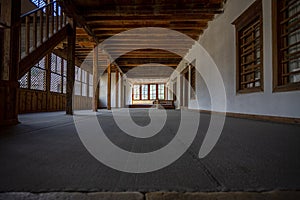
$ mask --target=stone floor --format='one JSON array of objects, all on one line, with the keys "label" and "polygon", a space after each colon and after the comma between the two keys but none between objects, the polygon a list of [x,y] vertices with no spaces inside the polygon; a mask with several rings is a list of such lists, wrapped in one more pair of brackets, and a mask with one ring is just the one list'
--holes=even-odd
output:
[{"label": "stone floor", "polygon": [[[177,199],[169,197],[174,193],[152,193],[157,191],[172,192],[178,192],[182,199],[198,199],[190,197],[197,192],[211,192],[207,194],[223,195],[224,191],[226,196],[234,192],[255,192],[249,195],[260,195],[265,191],[296,191],[300,189],[300,126],[234,118],[227,117],[221,137],[212,152],[205,158],[199,159],[197,155],[210,121],[210,115],[202,113],[197,135],[190,148],[174,163],[158,171],[137,174],[121,172],[106,166],[94,158],[83,145],[77,133],[72,116],[67,116],[62,112],[54,112],[52,113],[44,113],[20,115],[19,119],[21,122],[18,126],[1,128],[0,143],[0,199],[5,195],[6,200],[11,195],[31,195],[33,200],[40,195],[68,195],[58,199],[78,199],[69,197],[73,195],[85,195],[89,199],[86,195],[104,194],[98,192],[134,192],[132,197],[126,199]],[[169,143],[173,138],[180,122],[180,110],[169,110],[165,127],[156,136],[146,139],[135,139],[123,133],[114,122],[111,111],[100,111],[97,116],[100,124],[108,138],[123,149],[135,152],[144,152],[158,149]],[[131,109],[130,113],[134,121],[139,125],[146,126],[150,121],[147,109]],[[214,197],[200,198],[203,199],[219,199]]]}]

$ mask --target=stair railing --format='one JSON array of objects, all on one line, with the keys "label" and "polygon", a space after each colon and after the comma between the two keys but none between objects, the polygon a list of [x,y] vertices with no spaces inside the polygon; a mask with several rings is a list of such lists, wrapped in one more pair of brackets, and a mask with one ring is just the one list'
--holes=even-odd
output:
[{"label": "stair railing", "polygon": [[53,35],[63,28],[67,23],[67,17],[59,5],[57,0],[50,3],[40,8],[35,9],[25,14],[21,15],[20,43],[20,55],[21,59],[25,57],[46,41]]}]

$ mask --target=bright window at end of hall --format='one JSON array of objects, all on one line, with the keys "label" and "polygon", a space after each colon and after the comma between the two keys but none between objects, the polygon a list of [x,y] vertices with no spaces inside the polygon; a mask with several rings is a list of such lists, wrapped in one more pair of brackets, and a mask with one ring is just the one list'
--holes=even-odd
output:
[{"label": "bright window at end of hall", "polygon": [[147,100],[148,98],[148,85],[142,85],[142,100]]},{"label": "bright window at end of hall", "polygon": [[133,94],[133,99],[136,100],[140,100],[140,85],[134,85]]},{"label": "bright window at end of hall", "polygon": [[155,100],[156,98],[156,84],[152,84],[151,86],[150,84],[150,98],[151,100]]},{"label": "bright window at end of hall", "polygon": [[159,84],[158,87],[158,99],[163,100],[165,99],[165,85],[163,84]]}]

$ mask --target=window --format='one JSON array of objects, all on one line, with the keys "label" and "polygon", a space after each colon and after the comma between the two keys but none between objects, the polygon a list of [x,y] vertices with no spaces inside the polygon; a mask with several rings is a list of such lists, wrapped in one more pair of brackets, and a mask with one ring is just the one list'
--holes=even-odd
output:
[{"label": "window", "polygon": [[133,92],[133,99],[136,100],[140,100],[140,85],[134,85]]},{"label": "window", "polygon": [[51,54],[51,62],[50,69],[51,73],[50,78],[50,91],[52,92],[61,93],[65,93],[66,91],[66,72],[67,64],[66,60],[62,59],[62,58],[55,55],[56,54]]},{"label": "window", "polygon": [[165,84],[144,84],[142,85],[134,85],[133,87],[132,100],[154,100],[158,98],[159,99],[164,100],[166,95],[165,92]]},{"label": "window", "polygon": [[82,81],[81,79],[82,85],[82,96],[87,96],[87,85],[88,87],[87,77],[88,73],[86,71],[82,70]]},{"label": "window", "polygon": [[274,84],[273,82],[274,91],[281,91],[300,90],[300,22],[300,2],[295,0],[273,0],[273,17],[274,15],[273,22],[273,78]]},{"label": "window", "polygon": [[30,89],[36,90],[40,90],[45,91],[46,89],[46,71],[44,67],[46,66],[42,65],[39,65],[39,62],[38,64],[31,68],[30,73]]},{"label": "window", "polygon": [[151,100],[155,100],[156,98],[156,84],[151,84],[150,87],[150,98]]},{"label": "window", "polygon": [[263,50],[262,52],[263,47],[262,8],[262,4],[261,0],[258,0],[252,4],[234,23],[236,27],[237,56],[236,69],[237,80],[236,84],[237,88],[237,92],[242,93],[263,91]]},{"label": "window", "polygon": [[81,95],[81,68],[80,68],[76,66],[75,67],[75,77],[74,90],[74,94],[77,95]]},{"label": "window", "polygon": [[142,85],[142,100],[148,100],[148,85]]},{"label": "window", "polygon": [[[75,77],[74,90],[74,94],[79,96],[92,97],[93,95],[93,75],[88,72],[76,66],[75,67]],[[88,86],[89,88],[89,93],[88,90]],[[89,77],[89,81],[88,79]]]},{"label": "window", "polygon": [[89,97],[93,97],[93,91],[94,93],[93,88],[93,75],[91,74],[89,74]]},{"label": "window", "polygon": [[158,99],[163,100],[165,99],[165,85],[163,84],[159,84],[158,87]]},{"label": "window", "polygon": [[196,82],[196,73],[195,66],[193,65],[191,65],[191,78],[190,82],[191,88],[190,95],[190,99],[195,99]]},{"label": "window", "polygon": [[19,80],[20,86],[20,88],[37,90],[46,91],[46,77],[45,62],[45,58],[43,58],[31,68],[29,72],[28,72]]}]

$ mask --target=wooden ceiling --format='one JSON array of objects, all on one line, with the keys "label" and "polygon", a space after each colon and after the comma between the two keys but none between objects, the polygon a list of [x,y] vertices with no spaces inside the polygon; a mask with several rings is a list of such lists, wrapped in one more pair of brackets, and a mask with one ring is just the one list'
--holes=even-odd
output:
[{"label": "wooden ceiling", "polygon": [[[146,64],[154,63],[158,63],[175,69],[182,59],[182,55],[186,54],[193,44],[190,40],[186,40],[181,37],[171,36],[167,35],[163,32],[157,31],[145,34],[143,31],[129,31],[145,27],[154,27],[165,28],[180,32],[188,36],[194,40],[198,40],[199,37],[207,27],[208,21],[213,20],[215,14],[223,13],[223,8],[224,0],[100,0],[64,0],[61,4],[67,15],[75,19],[78,24],[77,33],[77,38],[76,55],[79,60],[92,63],[92,54],[90,54],[95,44],[101,44],[109,38],[118,34],[122,33],[122,36],[115,37],[103,45],[101,45],[102,52],[106,53],[110,59],[116,59],[115,62],[122,72],[126,73],[133,68]],[[160,75],[159,70],[156,69],[158,78]],[[156,65],[152,65],[154,71]],[[167,74],[161,73],[163,77]]]}]

